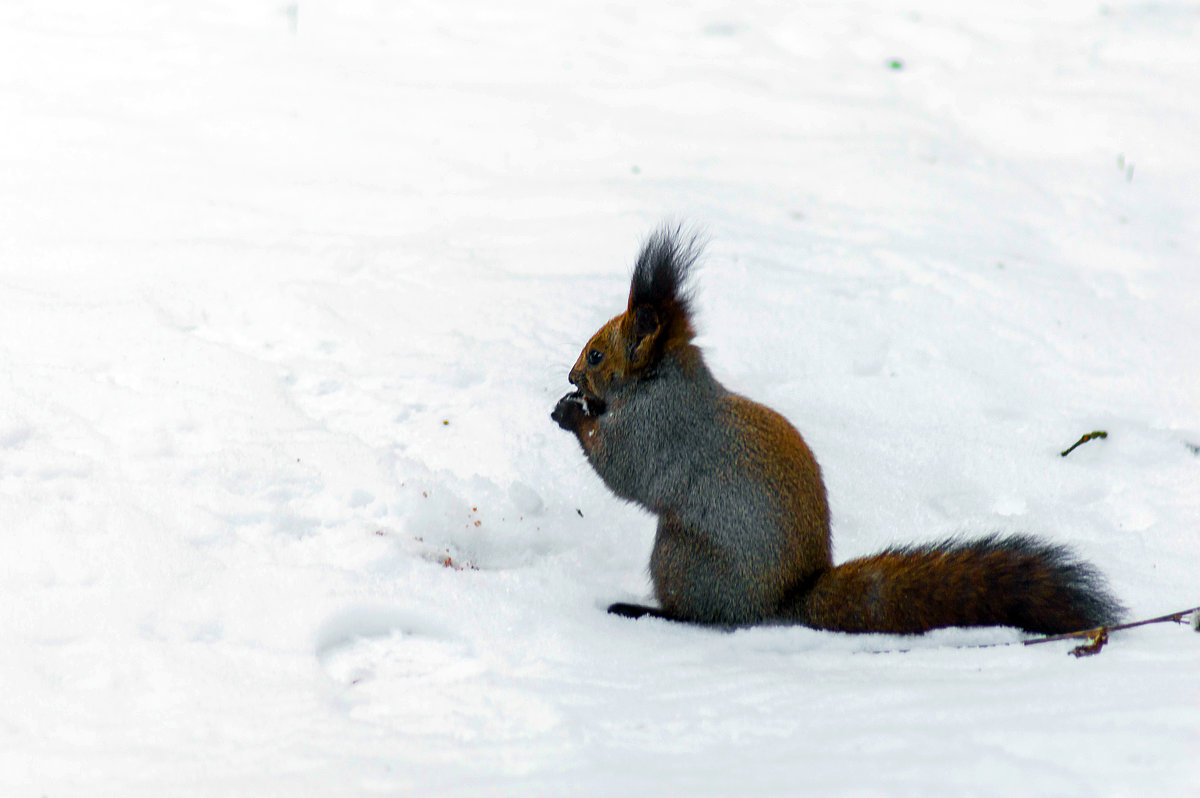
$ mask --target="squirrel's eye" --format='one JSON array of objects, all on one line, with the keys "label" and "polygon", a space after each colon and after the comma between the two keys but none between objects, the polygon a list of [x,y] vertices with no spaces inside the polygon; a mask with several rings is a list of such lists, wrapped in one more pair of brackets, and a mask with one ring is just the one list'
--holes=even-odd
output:
[{"label": "squirrel's eye", "polygon": [[592,349],[587,353],[587,363],[593,366],[597,365],[604,359],[604,354],[600,350]]}]

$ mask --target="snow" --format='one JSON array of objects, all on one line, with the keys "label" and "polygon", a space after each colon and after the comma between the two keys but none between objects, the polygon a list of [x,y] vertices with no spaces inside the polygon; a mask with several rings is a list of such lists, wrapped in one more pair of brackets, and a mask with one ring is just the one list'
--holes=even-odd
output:
[{"label": "snow", "polygon": [[[434,2],[199,0],[187,3],[7,0],[0,10],[0,781],[7,796],[418,795],[1200,795],[1200,635],[1166,624],[1118,633],[1100,655],[1076,661],[1065,644],[959,649],[1022,639],[1011,629],[944,630],[915,640],[772,627],[728,633],[605,615],[610,600],[645,601],[653,518],[611,497],[549,415],[581,346],[622,304],[640,240],[665,219],[701,226],[710,242],[697,287],[702,343],[720,380],[789,416],[819,456],[830,491],[838,559],[958,533],[1033,532],[1069,545],[1102,569],[1136,618],[1199,604],[1200,524],[1200,12],[1185,2],[840,3]],[[1097,428],[1110,433],[1063,458],[1057,453]]]}]

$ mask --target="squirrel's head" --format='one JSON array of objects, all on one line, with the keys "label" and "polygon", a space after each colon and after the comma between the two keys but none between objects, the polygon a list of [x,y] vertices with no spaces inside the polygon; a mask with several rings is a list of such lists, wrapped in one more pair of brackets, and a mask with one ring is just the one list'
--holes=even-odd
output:
[{"label": "squirrel's head", "polygon": [[627,310],[604,325],[585,346],[570,373],[569,380],[590,399],[604,401],[611,391],[651,374],[665,355],[676,347],[686,347],[694,336],[690,315],[690,297],[685,285],[692,267],[700,255],[701,247],[695,235],[686,234],[676,226],[661,228],[649,237],[639,256],[632,277]]}]

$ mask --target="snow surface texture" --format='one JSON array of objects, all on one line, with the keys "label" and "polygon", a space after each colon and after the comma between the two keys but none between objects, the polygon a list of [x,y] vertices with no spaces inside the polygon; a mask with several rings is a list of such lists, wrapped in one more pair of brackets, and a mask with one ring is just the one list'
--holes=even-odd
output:
[{"label": "snow surface texture", "polygon": [[[185,3],[5,0],[0,10],[0,788],[3,796],[448,795],[1200,795],[1200,636],[1170,625],[1119,633],[1099,656],[1075,661],[1064,644],[963,651],[955,645],[1020,640],[1014,629],[948,630],[913,640],[774,627],[730,633],[604,615],[608,601],[645,600],[653,518],[611,497],[549,414],[581,345],[623,302],[639,241],[664,218],[701,224],[711,240],[696,299],[709,363],[726,385],[781,410],[805,435],[825,468],[839,560],[956,533],[1032,532],[1069,545],[1102,569],[1136,618],[1200,603],[1200,18],[1194,2],[744,3],[193,0]],[[1063,458],[1057,452],[1095,428],[1110,433]]]}]

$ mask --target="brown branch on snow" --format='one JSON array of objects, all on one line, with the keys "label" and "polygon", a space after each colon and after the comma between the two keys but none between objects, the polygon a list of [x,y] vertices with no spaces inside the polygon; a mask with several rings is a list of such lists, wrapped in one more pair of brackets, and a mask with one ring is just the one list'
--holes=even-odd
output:
[{"label": "brown branch on snow", "polygon": [[[1071,652],[1078,656],[1095,653],[1107,642],[1107,632],[1125,630],[1158,623],[1171,622],[1183,624],[1191,621],[1194,629],[1200,622],[1200,605],[1161,616],[1112,625],[1104,626],[1062,634],[1047,635],[1019,642],[1025,646],[1072,639],[1087,639],[1093,642],[1089,645],[1079,646],[1076,650],[1090,648],[1095,645],[1094,650],[1079,653]],[[1097,641],[1102,635],[1104,640],[1097,645]]]},{"label": "brown branch on snow", "polygon": [[1077,658],[1094,655],[1100,652],[1103,647],[1108,641],[1108,629],[1102,626],[1095,634],[1090,637],[1090,642],[1078,646],[1071,650],[1071,654]]},{"label": "brown branch on snow", "polygon": [[[1148,625],[1169,622],[1189,624],[1194,631],[1200,632],[1200,605],[1157,617],[1059,634],[1045,635],[1031,639],[1007,642],[952,646],[955,649],[981,649],[1006,647],[1018,645],[1025,646],[1076,639],[1090,641],[1073,648],[1070,653],[1076,657],[1087,656],[1098,653],[1108,641],[1108,632],[1130,629]],[[913,649],[888,649],[865,652],[875,654],[908,653]]]},{"label": "brown branch on snow", "polygon": [[1087,442],[1097,438],[1107,438],[1108,433],[1105,431],[1095,431],[1090,433],[1083,435],[1079,440],[1064,451],[1059,454],[1063,457],[1066,457],[1077,447]]}]

